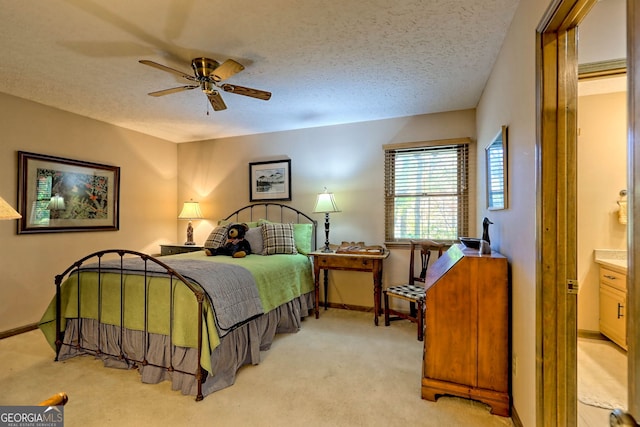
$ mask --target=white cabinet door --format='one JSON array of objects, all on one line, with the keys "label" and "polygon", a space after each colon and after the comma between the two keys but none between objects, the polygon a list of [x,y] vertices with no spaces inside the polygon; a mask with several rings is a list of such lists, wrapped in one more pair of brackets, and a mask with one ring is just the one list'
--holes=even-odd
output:
[{"label": "white cabinet door", "polygon": [[626,293],[605,284],[600,284],[600,300],[599,304],[600,310],[600,331],[616,343],[627,350],[626,329]]}]

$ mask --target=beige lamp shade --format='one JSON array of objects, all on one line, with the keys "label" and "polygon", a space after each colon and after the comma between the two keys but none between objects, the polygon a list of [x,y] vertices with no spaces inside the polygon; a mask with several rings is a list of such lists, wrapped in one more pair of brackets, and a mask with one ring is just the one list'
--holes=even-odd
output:
[{"label": "beige lamp shade", "polygon": [[21,215],[8,204],[1,196],[0,199],[0,220],[5,220],[20,219]]},{"label": "beige lamp shade", "polygon": [[196,219],[202,219],[203,217],[201,212],[200,207],[198,202],[189,201],[184,203],[182,210],[177,218],[182,219],[189,219],[187,220]]},{"label": "beige lamp shade", "polygon": [[325,191],[326,192],[318,194],[315,207],[313,213],[326,213],[341,212],[337,206],[333,193],[329,193]]}]

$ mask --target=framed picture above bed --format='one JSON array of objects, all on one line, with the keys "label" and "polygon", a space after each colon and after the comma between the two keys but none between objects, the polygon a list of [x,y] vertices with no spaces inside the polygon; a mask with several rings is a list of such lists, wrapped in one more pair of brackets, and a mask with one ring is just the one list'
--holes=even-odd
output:
[{"label": "framed picture above bed", "polygon": [[18,185],[18,206],[22,217],[18,222],[18,234],[75,231],[114,231],[119,229],[119,187],[120,167],[19,151],[18,157],[19,180]]},{"label": "framed picture above bed", "polygon": [[291,200],[291,159],[284,160],[255,162],[249,163],[250,201]]}]

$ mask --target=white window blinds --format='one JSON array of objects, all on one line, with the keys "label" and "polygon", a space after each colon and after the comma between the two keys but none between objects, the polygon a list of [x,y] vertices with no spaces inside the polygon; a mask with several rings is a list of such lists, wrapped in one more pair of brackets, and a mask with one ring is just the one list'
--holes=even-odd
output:
[{"label": "white window blinds", "polygon": [[468,236],[469,222],[469,144],[465,138],[464,142],[451,144],[433,143],[385,146],[385,238],[387,242],[399,242],[410,239],[430,239],[453,242],[460,236]]}]

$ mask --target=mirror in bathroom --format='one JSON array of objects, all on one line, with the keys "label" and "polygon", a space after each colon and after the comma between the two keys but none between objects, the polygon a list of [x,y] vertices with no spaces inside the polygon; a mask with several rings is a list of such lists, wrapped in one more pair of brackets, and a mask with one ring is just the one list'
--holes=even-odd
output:
[{"label": "mirror in bathroom", "polygon": [[499,210],[508,208],[508,190],[507,167],[507,126],[502,126],[500,131],[492,141],[485,149],[486,163],[486,179],[487,201],[487,208],[490,210]]}]

